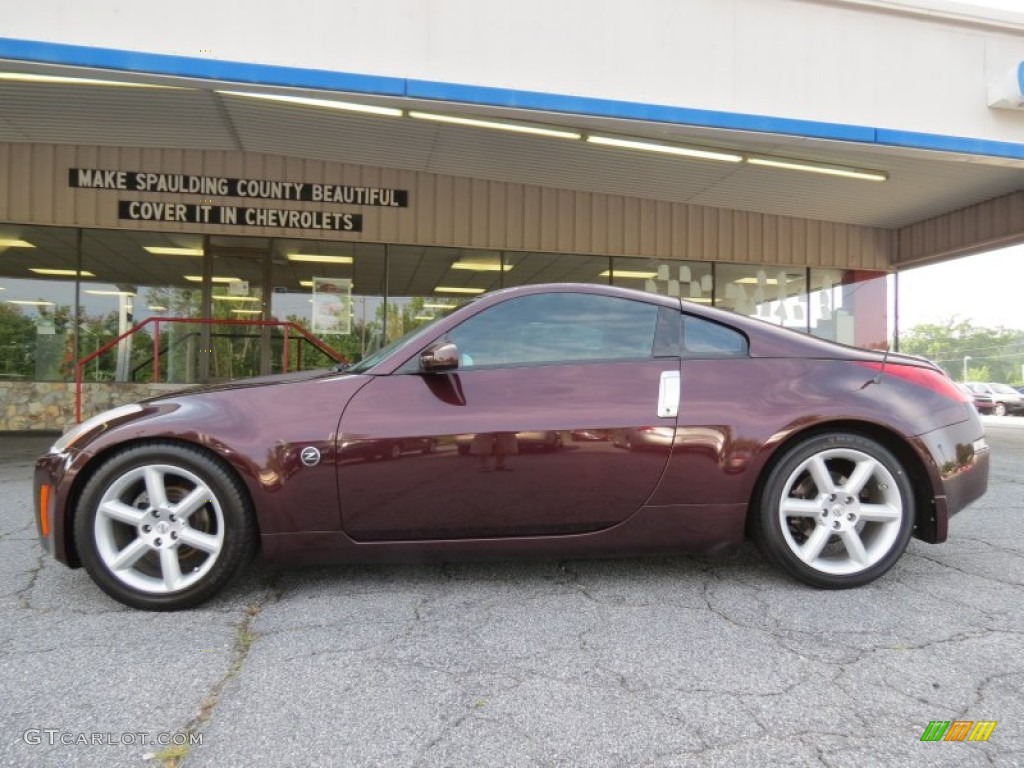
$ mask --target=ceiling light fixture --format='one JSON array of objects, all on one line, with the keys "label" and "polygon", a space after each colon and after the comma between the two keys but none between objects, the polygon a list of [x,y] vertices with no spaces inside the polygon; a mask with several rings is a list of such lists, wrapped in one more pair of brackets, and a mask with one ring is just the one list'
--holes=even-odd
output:
[{"label": "ceiling light fixture", "polygon": [[423,307],[427,308],[448,310],[455,309],[458,305],[455,303],[448,303],[428,302],[424,302]]},{"label": "ceiling light fixture", "polygon": [[613,270],[606,270],[599,274],[600,277],[612,277],[638,279],[653,279],[659,274],[655,271],[645,271],[623,270],[615,269]]},{"label": "ceiling light fixture", "polygon": [[179,89],[182,87],[147,83],[96,79],[20,72],[0,72],[0,81],[7,81],[31,83],[88,85],[146,88]]},{"label": "ceiling light fixture", "polygon": [[746,160],[747,164],[787,170],[794,170],[870,181],[883,182],[888,180],[888,174],[882,171],[854,168],[817,162],[755,156],[748,156]]},{"label": "ceiling light fixture", "polygon": [[66,269],[44,268],[29,268],[30,271],[38,274],[52,276],[66,276],[89,277],[95,277],[94,273],[87,271],[82,271]]},{"label": "ceiling light fixture", "polygon": [[260,301],[260,297],[244,296],[222,295],[213,295],[212,299],[216,301],[252,302],[256,302]]},{"label": "ceiling light fixture", "polygon": [[481,294],[485,292],[485,289],[481,288],[454,287],[442,286],[438,286],[433,290],[437,293],[469,294]]},{"label": "ceiling light fixture", "polygon": [[456,261],[451,264],[451,268],[456,270],[475,271],[493,272],[498,271],[507,272],[512,269],[512,265],[493,262]]},{"label": "ceiling light fixture", "polygon": [[232,309],[231,313],[235,314],[254,315],[262,314],[262,310],[246,309]]},{"label": "ceiling light fixture", "polygon": [[14,247],[23,248],[35,248],[35,245],[27,241],[19,239],[0,238],[0,248]]},{"label": "ceiling light fixture", "polygon": [[162,306],[156,305],[152,305],[147,307],[148,310],[156,312],[165,312],[169,308]]},{"label": "ceiling light fixture", "polygon": [[411,118],[470,127],[475,127],[556,138],[578,140],[582,139],[582,134],[569,130],[564,130],[520,123],[499,121],[494,121],[428,112],[411,111],[407,114]]},{"label": "ceiling light fixture", "polygon": [[39,306],[54,306],[54,302],[39,300],[7,300],[6,303],[18,305]]},{"label": "ceiling light fixture", "polygon": [[353,257],[349,256],[338,256],[311,254],[291,254],[287,256],[288,261],[295,262],[329,263],[344,264],[349,264],[353,263]]},{"label": "ceiling light fixture", "polygon": [[137,292],[131,291],[107,290],[85,290],[84,292],[91,295],[110,296],[135,296]]},{"label": "ceiling light fixture", "polygon": [[618,148],[631,149],[701,159],[737,163],[742,162],[744,158],[740,154],[721,151],[717,151],[677,145],[648,142],[595,135],[589,135],[585,138],[587,143]]},{"label": "ceiling light fixture", "polygon": [[301,287],[312,288],[313,286],[313,280],[300,280],[299,283]]},{"label": "ceiling light fixture", "polygon": [[153,255],[184,256],[203,256],[204,252],[202,248],[173,247],[146,246],[144,250]]},{"label": "ceiling light fixture", "polygon": [[216,93],[233,96],[324,108],[383,116],[399,117],[403,116],[403,111],[399,109],[332,100],[277,94],[230,91],[220,90]]},{"label": "ceiling light fixture", "polygon": [[[213,276],[210,278],[212,283],[221,283],[225,284],[238,282],[242,282],[242,279],[237,277],[223,276]],[[202,283],[203,279],[202,275],[185,275],[183,278],[191,282]]]}]

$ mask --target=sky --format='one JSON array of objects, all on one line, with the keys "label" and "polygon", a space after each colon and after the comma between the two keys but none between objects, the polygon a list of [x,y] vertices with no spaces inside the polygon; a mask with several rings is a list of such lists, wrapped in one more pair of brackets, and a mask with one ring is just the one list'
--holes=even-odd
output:
[{"label": "sky", "polygon": [[955,315],[972,320],[980,326],[1024,329],[1024,244],[989,252],[899,273],[900,328],[906,330],[918,324],[944,322]]}]

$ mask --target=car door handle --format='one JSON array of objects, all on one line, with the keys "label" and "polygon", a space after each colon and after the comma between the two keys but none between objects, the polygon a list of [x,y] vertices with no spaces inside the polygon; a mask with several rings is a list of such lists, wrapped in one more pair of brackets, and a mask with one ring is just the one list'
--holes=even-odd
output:
[{"label": "car door handle", "polygon": [[660,379],[658,405],[658,416],[664,418],[677,418],[680,396],[680,371],[662,371]]}]

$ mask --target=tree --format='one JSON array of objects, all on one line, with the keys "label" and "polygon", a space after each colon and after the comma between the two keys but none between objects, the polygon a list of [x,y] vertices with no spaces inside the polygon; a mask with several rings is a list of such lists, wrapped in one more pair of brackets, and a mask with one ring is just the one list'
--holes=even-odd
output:
[{"label": "tree", "polygon": [[36,325],[32,319],[25,316],[19,307],[8,304],[0,303],[0,376],[18,378],[33,378],[35,373],[34,355],[35,351]]},{"label": "tree", "polygon": [[[306,330],[337,352],[350,364],[361,360],[361,339],[364,338],[362,323],[357,319],[353,319],[351,333],[343,335],[339,334],[312,334],[309,318],[289,314],[285,319]],[[336,362],[321,351],[296,338],[294,333],[290,337],[294,345],[290,350],[289,370],[298,370],[298,348],[303,345],[301,370],[332,367]]]},{"label": "tree", "polygon": [[964,359],[969,357],[967,374],[968,380],[1020,383],[1022,379],[1021,367],[1024,362],[1024,330],[975,326],[970,319],[955,316],[944,323],[918,325],[900,335],[900,351],[925,357],[939,365],[956,381],[964,379]]}]

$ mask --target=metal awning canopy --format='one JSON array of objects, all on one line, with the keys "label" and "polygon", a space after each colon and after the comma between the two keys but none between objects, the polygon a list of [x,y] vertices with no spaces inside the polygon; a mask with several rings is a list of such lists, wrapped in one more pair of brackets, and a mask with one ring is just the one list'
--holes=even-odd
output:
[{"label": "metal awning canopy", "polygon": [[[248,85],[232,82],[0,60],[0,71],[158,85],[162,88],[0,80],[0,141],[6,142],[252,152],[594,192],[860,225],[898,231],[899,250],[893,266],[931,261],[1024,240],[1024,147],[998,155],[935,150],[774,132],[711,127],[671,122],[401,96]],[[888,180],[875,182],[751,165],[661,155],[559,139],[397,117],[379,116],[230,95],[224,90],[284,94],[492,120],[514,121],[598,134],[882,171]]]}]

